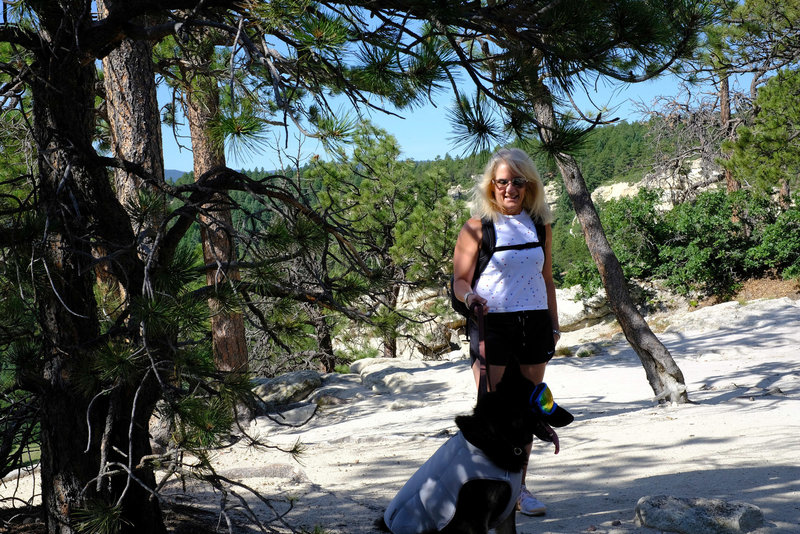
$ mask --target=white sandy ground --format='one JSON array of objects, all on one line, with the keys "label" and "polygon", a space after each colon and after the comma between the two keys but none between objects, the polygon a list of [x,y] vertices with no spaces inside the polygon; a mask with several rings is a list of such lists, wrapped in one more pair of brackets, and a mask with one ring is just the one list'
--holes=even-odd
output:
[{"label": "white sandy ground", "polygon": [[[551,445],[536,441],[527,483],[548,507],[546,517],[517,516],[518,533],[571,533],[643,534],[660,532],[634,525],[634,508],[639,497],[650,495],[715,498],[752,503],[763,510],[766,525],[754,534],[800,534],[800,302],[786,298],[745,303],[732,302],[669,318],[669,333],[659,334],[684,374],[692,404],[657,406],[637,356],[624,340],[610,341],[603,328],[568,333],[560,344],[570,346],[606,334],[603,350],[589,358],[557,357],[548,366],[546,379],[559,403],[576,415],[575,423],[559,431],[562,451],[554,456]],[[470,411],[474,400],[474,383],[466,360],[454,362],[421,362],[405,376],[416,386],[409,394],[377,394],[363,387],[352,377],[344,377],[343,384],[358,393],[354,401],[324,409],[301,428],[279,427],[266,418],[255,419],[249,430],[274,444],[289,446],[299,440],[307,447],[300,464],[277,450],[263,451],[241,446],[217,454],[214,461],[220,474],[233,478],[273,498],[275,509],[286,510],[279,497],[294,497],[294,506],[284,519],[296,528],[312,532],[363,534],[377,532],[373,523],[403,483],[456,429],[453,417]],[[180,500],[196,504],[219,498],[199,490]],[[270,512],[250,498],[265,519]],[[6,497],[11,489],[7,481],[0,494]],[[253,526],[237,532],[258,532]]]}]

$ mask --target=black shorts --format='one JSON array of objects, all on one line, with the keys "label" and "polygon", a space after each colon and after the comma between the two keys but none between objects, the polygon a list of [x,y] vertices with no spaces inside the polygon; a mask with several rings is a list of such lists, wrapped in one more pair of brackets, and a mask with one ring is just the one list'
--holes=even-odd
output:
[{"label": "black shorts", "polygon": [[[527,311],[503,313],[490,313],[484,316],[484,328],[485,350],[488,365],[506,366],[515,361],[520,365],[528,365],[546,363],[554,356],[555,348],[552,323],[549,310],[531,310]],[[478,340],[478,330],[474,320],[470,319],[470,337]],[[478,356],[475,352],[475,343],[471,343],[470,353],[473,363]]]}]

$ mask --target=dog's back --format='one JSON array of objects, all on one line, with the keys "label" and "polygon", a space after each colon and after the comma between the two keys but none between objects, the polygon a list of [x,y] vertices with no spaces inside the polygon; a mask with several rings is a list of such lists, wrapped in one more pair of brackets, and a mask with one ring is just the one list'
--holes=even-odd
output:
[{"label": "dog's back", "polygon": [[[394,534],[417,534],[431,532],[456,532],[451,525],[458,519],[457,524],[475,524],[479,518],[481,523],[493,525],[512,511],[514,502],[509,498],[517,493],[521,483],[521,471],[511,472],[497,466],[478,448],[467,441],[460,431],[440,447],[432,457],[414,474],[390,503],[384,515],[385,523]],[[485,495],[479,499],[470,499],[476,506],[465,509],[464,492],[475,494],[489,486],[493,488],[490,496]],[[500,508],[495,502],[502,496],[507,497]]]}]

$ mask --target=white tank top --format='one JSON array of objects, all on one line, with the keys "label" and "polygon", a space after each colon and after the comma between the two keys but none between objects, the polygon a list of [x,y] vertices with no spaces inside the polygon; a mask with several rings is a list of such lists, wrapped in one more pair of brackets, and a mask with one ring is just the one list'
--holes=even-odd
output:
[{"label": "white tank top", "polygon": [[[544,246],[527,249],[495,251],[486,268],[474,286],[476,293],[487,300],[490,313],[513,312],[529,310],[548,309],[546,288],[542,274],[544,262]],[[500,215],[495,224],[496,241],[495,247],[533,242],[538,241],[544,244],[545,236],[538,236],[535,224],[525,211],[517,215]]]}]

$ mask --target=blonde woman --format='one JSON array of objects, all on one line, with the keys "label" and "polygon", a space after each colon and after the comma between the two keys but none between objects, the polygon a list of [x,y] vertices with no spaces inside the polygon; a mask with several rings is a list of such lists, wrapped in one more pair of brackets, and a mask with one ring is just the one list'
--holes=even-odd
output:
[{"label": "blonde woman", "polygon": [[[494,389],[509,364],[519,365],[523,375],[535,384],[543,382],[546,364],[552,357],[560,335],[554,282],[552,277],[551,232],[552,215],[545,198],[543,184],[534,164],[528,155],[520,149],[500,149],[492,156],[474,189],[471,206],[473,217],[466,222],[458,236],[453,260],[454,274],[453,290],[455,295],[469,307],[477,302],[483,305],[485,316],[484,344],[490,388]],[[495,251],[486,267],[477,280],[473,279],[482,237],[482,220],[492,220],[496,236],[496,248],[517,245],[521,247]],[[523,473],[523,485],[518,504],[520,512],[529,515],[543,515],[547,508],[528,491],[525,485],[526,469]],[[470,354],[477,385],[480,372],[476,354]]]}]

